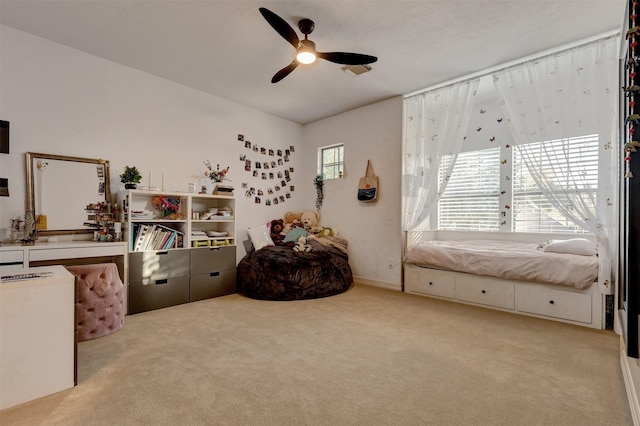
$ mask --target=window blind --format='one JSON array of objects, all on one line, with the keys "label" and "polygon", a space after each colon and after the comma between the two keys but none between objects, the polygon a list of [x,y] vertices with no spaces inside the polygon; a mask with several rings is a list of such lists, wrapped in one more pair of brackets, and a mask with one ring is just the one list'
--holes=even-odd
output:
[{"label": "window blind", "polygon": [[[561,200],[571,197],[580,197],[588,203],[590,208],[595,211],[595,206],[591,200],[596,200],[598,181],[598,135],[585,136],[516,146],[513,151],[513,231],[520,232],[587,233],[587,231],[567,220],[546,198],[535,182],[524,163],[522,158],[524,154],[532,157],[544,175],[552,178],[554,192]],[[578,194],[568,189],[577,183]]]},{"label": "window blind", "polygon": [[[498,230],[499,222],[500,172],[499,147],[489,149],[463,153],[459,154],[445,191],[440,200],[438,207],[438,229],[447,230],[462,230],[493,231]],[[439,172],[439,179],[441,186],[445,177],[446,166],[451,160],[452,156],[444,156]]]}]

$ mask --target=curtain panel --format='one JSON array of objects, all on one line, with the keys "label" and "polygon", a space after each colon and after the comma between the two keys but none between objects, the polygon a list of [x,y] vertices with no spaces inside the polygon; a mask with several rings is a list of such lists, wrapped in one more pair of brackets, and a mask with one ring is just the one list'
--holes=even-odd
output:
[{"label": "curtain panel", "polygon": [[[614,291],[611,282],[611,255],[614,251],[616,228],[616,210],[618,166],[617,126],[618,76],[618,36],[613,36],[576,48],[526,62],[516,66],[493,73],[493,81],[499,97],[499,101],[515,142],[518,145],[525,165],[536,183],[553,206],[572,222],[588,230],[598,238],[599,244],[600,273],[599,280],[601,293],[610,294]],[[528,150],[526,144],[597,134],[599,139],[598,166],[598,195],[583,190],[590,186],[579,168],[571,168],[567,150],[547,149]],[[557,165],[551,174],[543,164]]]},{"label": "curtain panel", "polygon": [[[469,122],[479,82],[479,78],[405,98],[404,103],[403,183],[402,197],[403,207],[403,231],[416,230],[427,218],[437,205],[441,195],[446,188],[446,184],[455,164],[455,159],[460,151]],[[453,160],[445,164],[445,178],[439,183],[438,172],[444,155],[453,155]]]}]

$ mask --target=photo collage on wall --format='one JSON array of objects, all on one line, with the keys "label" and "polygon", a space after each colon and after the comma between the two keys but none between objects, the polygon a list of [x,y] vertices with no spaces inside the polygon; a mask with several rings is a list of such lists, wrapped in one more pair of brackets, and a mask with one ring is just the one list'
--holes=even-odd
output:
[{"label": "photo collage on wall", "polygon": [[244,135],[238,134],[237,140],[244,146],[245,151],[240,154],[239,159],[243,164],[246,179],[241,184],[247,198],[252,198],[256,204],[268,206],[277,205],[285,202],[291,198],[295,188],[292,182],[292,176],[295,168],[288,166],[295,147],[291,146],[287,149],[275,149],[262,146],[245,139]]}]

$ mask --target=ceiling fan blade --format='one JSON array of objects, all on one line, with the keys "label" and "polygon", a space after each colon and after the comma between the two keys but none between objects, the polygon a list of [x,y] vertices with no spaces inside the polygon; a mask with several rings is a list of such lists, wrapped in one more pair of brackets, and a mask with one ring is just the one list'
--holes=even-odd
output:
[{"label": "ceiling fan blade", "polygon": [[298,62],[294,60],[292,63],[277,72],[273,77],[271,81],[272,83],[276,83],[283,79],[284,78],[289,74],[298,66]]},{"label": "ceiling fan blade", "polygon": [[342,52],[317,52],[318,57],[335,63],[349,65],[355,65],[368,64],[376,62],[378,58],[377,57],[363,54],[352,53]]},{"label": "ceiling fan blade", "polygon": [[298,48],[300,41],[297,35],[291,26],[283,19],[271,11],[262,7],[258,9],[262,15],[271,26],[286,40],[291,44],[292,44],[294,48]]}]

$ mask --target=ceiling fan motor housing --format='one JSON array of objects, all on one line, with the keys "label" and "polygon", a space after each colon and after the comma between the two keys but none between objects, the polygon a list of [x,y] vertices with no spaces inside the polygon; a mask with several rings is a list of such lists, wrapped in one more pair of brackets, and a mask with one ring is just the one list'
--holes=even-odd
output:
[{"label": "ceiling fan motor housing", "polygon": [[305,36],[312,33],[315,27],[315,25],[313,21],[309,19],[305,18],[302,18],[298,23],[299,30],[304,34],[305,34]]}]

